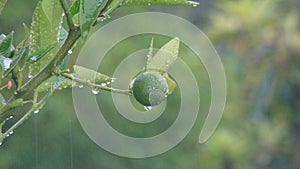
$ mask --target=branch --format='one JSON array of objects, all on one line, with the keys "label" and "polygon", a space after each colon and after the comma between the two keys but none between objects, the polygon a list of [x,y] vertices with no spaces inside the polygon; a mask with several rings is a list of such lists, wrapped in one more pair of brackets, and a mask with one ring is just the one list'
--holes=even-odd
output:
[{"label": "branch", "polygon": [[[34,111],[36,111],[36,108],[33,108],[33,107],[21,118],[12,126],[4,133],[3,134],[3,139],[4,139],[9,136],[11,132],[13,132],[16,128],[22,124],[23,124],[23,122],[27,120]],[[44,96],[37,104],[37,107],[41,107],[45,102],[45,101],[49,95]]]},{"label": "branch", "polygon": [[70,30],[67,38],[62,46],[57,52],[55,56],[49,61],[47,65],[46,65],[41,69],[39,73],[38,73],[26,83],[21,87],[21,92],[16,96],[19,97],[25,97],[29,95],[34,89],[53,74],[54,70],[58,68],[59,67],[61,62],[67,54],[68,50],[72,48],[75,43],[79,38],[81,34],[80,35],[80,31],[78,27],[75,27],[75,30]]},{"label": "branch", "polygon": [[132,95],[132,92],[129,90],[118,89],[105,86],[100,85],[83,80],[75,77],[69,74],[65,73],[60,73],[60,75],[71,80],[87,85],[91,87],[107,91],[119,93],[128,95]]},{"label": "branch", "polygon": [[70,13],[69,7],[68,6],[66,0],[60,0],[60,2],[61,4],[67,19],[67,23],[69,27],[70,30],[75,30],[76,28],[76,27],[73,21],[72,16]]}]

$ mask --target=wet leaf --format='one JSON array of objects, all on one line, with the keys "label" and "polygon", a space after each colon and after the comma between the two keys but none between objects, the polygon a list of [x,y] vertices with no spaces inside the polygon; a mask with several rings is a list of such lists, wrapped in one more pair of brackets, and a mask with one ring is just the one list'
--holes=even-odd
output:
[{"label": "wet leaf", "polygon": [[18,107],[23,106],[24,102],[22,98],[21,98],[14,100],[7,104],[3,107],[1,108],[0,113],[1,114],[4,112],[8,111],[16,107]]},{"label": "wet leaf", "polygon": [[[22,58],[26,57],[28,53],[29,52],[28,47],[26,47],[22,48],[18,49],[18,50],[14,56],[10,59],[11,58],[5,58],[4,60],[0,61],[0,62],[2,69],[2,73],[3,71],[2,77],[5,77],[12,71]],[[6,69],[3,69],[4,68]]]},{"label": "wet leaf", "polygon": [[132,6],[139,5],[183,5],[194,6],[194,7],[200,4],[197,2],[185,0],[124,0],[122,5],[128,5]]},{"label": "wet leaf", "polygon": [[159,69],[165,71],[174,63],[178,56],[180,42],[178,38],[174,38],[167,43],[161,48],[159,50],[150,60],[147,64],[147,69]]},{"label": "wet leaf", "polygon": [[34,63],[36,62],[52,50],[55,46],[55,44],[50,44],[46,46],[42,48],[41,48],[30,55],[26,61],[30,63]]},{"label": "wet leaf", "polygon": [[31,75],[35,75],[42,67],[44,67],[55,53],[58,47],[57,36],[58,32],[58,28],[61,26],[62,16],[62,9],[59,1],[55,0],[46,0],[42,1],[39,1],[39,2],[36,8],[33,16],[33,20],[31,25],[30,38],[30,48],[31,52],[30,53],[31,55],[39,50],[43,49],[44,48],[50,44],[55,44],[55,47],[49,52],[37,61],[30,65],[30,73]]},{"label": "wet leaf", "polygon": [[176,82],[170,77],[169,77],[168,73],[164,73],[163,75],[166,79],[168,86],[168,95],[172,94],[173,92],[177,86]]},{"label": "wet leaf", "polygon": [[16,49],[14,48],[13,43],[13,36],[14,32],[13,31],[8,35],[7,36],[3,34],[0,35],[0,55],[4,56],[5,57],[10,57],[12,52]]},{"label": "wet leaf", "polygon": [[100,12],[104,7],[108,1],[109,0],[81,0],[80,3],[80,24],[82,35],[82,37],[86,37],[88,34],[92,25],[93,25]]},{"label": "wet leaf", "polygon": [[70,8],[70,13],[73,17],[74,16],[79,13],[80,9],[80,0],[75,0]]},{"label": "wet leaf", "polygon": [[7,58],[3,56],[0,55],[0,63],[2,76],[3,78],[6,73],[10,68],[12,63],[12,59],[11,58]]},{"label": "wet leaf", "polygon": [[93,83],[99,84],[109,82],[113,79],[112,78],[108,76],[95,71],[81,66],[75,65],[74,66],[74,70],[76,74],[76,77],[82,80],[89,81]]}]

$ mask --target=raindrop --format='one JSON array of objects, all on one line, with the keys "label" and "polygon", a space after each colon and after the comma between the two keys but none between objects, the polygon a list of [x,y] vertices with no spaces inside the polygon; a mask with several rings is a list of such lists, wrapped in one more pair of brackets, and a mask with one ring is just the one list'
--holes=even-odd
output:
[{"label": "raindrop", "polygon": [[107,86],[107,84],[105,83],[101,83],[101,86]]},{"label": "raindrop", "polygon": [[77,86],[80,88],[83,88],[83,85],[82,84]]},{"label": "raindrop", "polygon": [[148,3],[148,6],[152,5],[150,4],[152,3]]},{"label": "raindrop", "polygon": [[96,95],[99,94],[100,90],[100,89],[97,88],[93,88],[92,91],[92,93]]},{"label": "raindrop", "polygon": [[77,83],[74,81],[72,81],[72,87],[75,87]]},{"label": "raindrop", "polygon": [[194,4],[191,6],[196,7],[197,7],[197,4]]},{"label": "raindrop", "polygon": [[30,74],[28,74],[28,78],[32,78],[32,75]]},{"label": "raindrop", "polygon": [[114,83],[116,79],[117,78],[111,78],[111,83]]},{"label": "raindrop", "polygon": [[36,114],[39,113],[39,109],[37,109],[32,113]]},{"label": "raindrop", "polygon": [[15,132],[12,131],[10,131],[9,134],[11,135]]},{"label": "raindrop", "polygon": [[2,144],[2,142],[0,142],[0,147]]},{"label": "raindrop", "polygon": [[68,54],[72,54],[72,50],[68,50]]},{"label": "raindrop", "polygon": [[112,82],[109,81],[105,83],[107,84],[108,85]]},{"label": "raindrop", "polygon": [[9,137],[11,135],[7,134],[6,137]]},{"label": "raindrop", "polygon": [[144,109],[147,111],[149,111],[153,108],[150,106],[144,106]]},{"label": "raindrop", "polygon": [[12,115],[8,118],[12,119],[14,117]]}]

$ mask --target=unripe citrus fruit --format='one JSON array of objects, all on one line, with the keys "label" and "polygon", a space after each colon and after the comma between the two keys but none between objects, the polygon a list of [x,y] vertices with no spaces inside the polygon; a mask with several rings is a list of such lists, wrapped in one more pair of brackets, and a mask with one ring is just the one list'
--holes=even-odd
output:
[{"label": "unripe citrus fruit", "polygon": [[140,103],[145,106],[154,106],[159,104],[166,99],[166,98],[168,91],[168,86],[166,78],[163,76],[158,72],[157,72],[147,71],[149,72],[144,72],[136,76],[136,77],[132,82],[131,88],[134,96],[136,100]]}]

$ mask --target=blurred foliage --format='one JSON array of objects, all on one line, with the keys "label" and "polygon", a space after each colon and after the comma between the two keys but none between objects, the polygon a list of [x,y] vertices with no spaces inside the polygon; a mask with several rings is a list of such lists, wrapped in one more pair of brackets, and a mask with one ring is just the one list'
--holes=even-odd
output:
[{"label": "blurred foliage", "polygon": [[[280,1],[264,0],[237,0],[231,1],[223,0],[221,1],[200,1],[200,7],[194,11],[183,7],[173,9],[157,7],[158,9],[167,12],[179,15],[192,21],[203,29],[216,47],[222,59],[226,72],[228,87],[227,103],[222,121],[214,135],[204,144],[197,144],[199,132],[203,124],[210,102],[210,90],[208,77],[202,64],[186,46],[181,47],[179,55],[191,68],[195,72],[200,72],[197,76],[201,98],[200,112],[194,127],[185,139],[173,149],[161,155],[145,159],[131,159],[115,156],[105,151],[92,142],[82,129],[76,117],[72,102],[71,91],[67,90],[59,92],[48,101],[45,107],[39,114],[35,115],[4,142],[0,149],[0,168],[87,168],[124,169],[196,169],[205,168],[220,169],[263,169],[300,168],[299,156],[300,148],[299,142],[300,138],[300,36],[299,25],[300,15],[298,11],[299,1],[295,0]],[[175,120],[177,113],[169,114],[164,114],[156,121],[147,125],[130,123],[120,116],[113,106],[110,93],[101,92],[97,97],[106,118],[113,127],[124,134],[142,137],[154,135],[163,131]],[[28,23],[33,12],[36,1],[27,1],[9,0],[0,17],[0,32],[9,33],[14,27],[17,38],[22,36],[22,22]],[[111,75],[122,59],[138,49],[147,49],[151,35],[133,37],[123,41],[118,44],[108,53],[100,67],[102,73]],[[177,105],[180,101],[180,91],[175,90],[173,95],[168,99],[168,104]],[[168,39],[164,37],[154,37],[159,40],[153,45],[162,46]],[[152,10],[156,7],[142,7],[133,9],[133,12]],[[127,8],[121,8],[113,15],[121,15],[128,12]],[[177,106],[167,106],[168,111],[176,112]],[[72,56],[77,56],[75,51]]]}]

